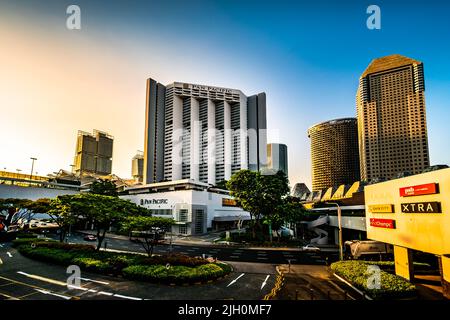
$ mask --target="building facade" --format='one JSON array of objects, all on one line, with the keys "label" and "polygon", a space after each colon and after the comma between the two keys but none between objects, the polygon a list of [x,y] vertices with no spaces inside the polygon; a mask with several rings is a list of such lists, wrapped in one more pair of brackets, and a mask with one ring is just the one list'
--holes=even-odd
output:
[{"label": "building facade", "polygon": [[143,178],[144,158],[144,154],[142,151],[138,151],[136,155],[132,158],[132,176],[135,182],[143,182]]},{"label": "building facade", "polygon": [[288,177],[288,154],[287,145],[283,144],[273,143],[267,144],[267,168],[276,172],[281,171],[285,173]]},{"label": "building facade", "polygon": [[419,61],[399,55],[393,55],[373,60],[361,77],[356,99],[357,107],[358,129],[361,179],[368,181],[380,179],[391,179],[402,173],[418,174],[430,165],[427,132],[425,104],[425,90],[423,64]]},{"label": "building facade", "polygon": [[250,214],[239,207],[227,191],[211,188],[209,184],[187,179],[183,180],[163,182],[128,188],[125,190],[128,194],[120,197],[151,210],[153,216],[171,218],[175,219],[175,224],[171,231],[176,234],[187,235],[202,234],[212,230],[218,230],[236,228],[237,222],[250,220]]},{"label": "building facade", "polygon": [[74,172],[79,175],[87,174],[106,175],[111,174],[112,166],[113,144],[113,137],[107,133],[96,130],[94,130],[93,134],[81,131],[78,132],[76,148],[74,160]]},{"label": "building facade", "polygon": [[188,179],[213,185],[223,180],[228,180],[233,173],[241,169],[259,170],[267,161],[266,146],[267,142],[266,125],[266,98],[264,93],[247,97],[239,90],[176,82],[165,86],[152,79],[147,79],[147,85],[145,138],[144,147],[144,183],[150,183]]},{"label": "building facade", "polygon": [[311,141],[312,186],[312,191],[317,191],[326,189],[344,184],[350,184],[356,181],[360,180],[360,174],[358,150],[357,122],[355,118],[343,118],[320,123],[309,128],[308,135]]}]

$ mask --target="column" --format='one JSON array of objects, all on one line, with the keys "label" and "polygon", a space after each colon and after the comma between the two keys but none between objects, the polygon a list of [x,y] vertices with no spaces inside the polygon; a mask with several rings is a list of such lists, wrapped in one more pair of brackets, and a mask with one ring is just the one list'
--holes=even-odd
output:
[{"label": "column", "polygon": [[183,102],[182,98],[174,95],[173,100],[173,121],[172,144],[172,179],[173,181],[182,179],[182,164],[183,160],[182,153],[182,148],[183,126],[182,122],[183,110]]},{"label": "column", "polygon": [[413,268],[412,250],[402,247],[394,245],[394,249],[395,269],[396,275],[400,276],[404,278],[409,281],[413,280],[414,277]]},{"label": "column", "polygon": [[208,158],[208,184],[215,185],[216,181],[215,168],[216,161],[215,160],[216,131],[215,126],[215,105],[213,101],[208,99],[208,152],[207,150]]},{"label": "column", "polygon": [[231,152],[232,154],[231,145],[232,140],[231,129],[231,107],[229,103],[225,101],[224,104],[224,179],[228,181],[231,177],[231,165],[232,161]]},{"label": "column", "polygon": [[191,136],[190,145],[190,179],[197,181],[199,181],[199,175],[200,153],[200,134],[199,111],[199,101],[191,97],[191,110],[190,121],[191,133],[190,138]]},{"label": "column", "polygon": [[240,153],[241,169],[248,169],[248,165],[247,150],[248,150],[247,143],[247,97],[241,94],[240,101]]}]

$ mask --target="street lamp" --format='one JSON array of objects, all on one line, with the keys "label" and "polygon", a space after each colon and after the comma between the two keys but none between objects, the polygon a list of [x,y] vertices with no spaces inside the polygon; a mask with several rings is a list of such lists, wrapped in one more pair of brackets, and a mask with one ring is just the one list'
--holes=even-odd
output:
[{"label": "street lamp", "polygon": [[338,203],[332,202],[325,202],[325,204],[332,204],[337,206],[338,221],[339,235],[339,252],[341,262],[343,260],[343,256],[342,231],[342,221],[341,208]]},{"label": "street lamp", "polygon": [[30,157],[30,158],[32,161],[31,171],[30,176],[30,180],[32,180],[33,171],[34,167],[34,162],[38,159],[34,157]]}]

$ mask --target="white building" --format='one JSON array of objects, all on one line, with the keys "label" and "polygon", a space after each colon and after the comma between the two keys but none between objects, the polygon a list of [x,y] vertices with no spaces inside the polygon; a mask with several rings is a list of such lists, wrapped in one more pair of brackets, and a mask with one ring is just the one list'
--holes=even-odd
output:
[{"label": "white building", "polygon": [[229,180],[233,173],[242,169],[259,170],[266,164],[267,156],[266,97],[264,92],[248,97],[239,90],[177,82],[165,86],[152,79],[147,79],[147,87],[146,98],[144,157],[144,183],[150,183],[188,179],[213,185],[225,180]]},{"label": "white building", "polygon": [[176,222],[172,229],[172,233],[185,235],[202,234],[210,230],[218,230],[230,227],[235,227],[239,221],[250,220],[250,214],[236,206],[235,200],[230,196],[226,190],[212,188],[206,183],[185,179],[185,180],[162,182],[127,188],[128,195],[121,196],[121,198],[128,199],[132,202],[151,210],[153,216],[162,217],[173,218]]}]

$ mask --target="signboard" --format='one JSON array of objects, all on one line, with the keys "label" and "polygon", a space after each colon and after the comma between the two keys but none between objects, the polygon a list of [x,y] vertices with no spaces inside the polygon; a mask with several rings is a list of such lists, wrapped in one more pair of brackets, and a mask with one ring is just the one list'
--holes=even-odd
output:
[{"label": "signboard", "polygon": [[390,204],[381,204],[379,205],[369,205],[369,211],[372,213],[393,213],[395,212],[394,207],[394,205]]},{"label": "signboard", "polygon": [[399,189],[401,198],[402,197],[416,196],[423,195],[434,194],[438,193],[438,184],[436,183],[431,183],[427,184],[419,185],[415,186],[405,187]]},{"label": "signboard", "polygon": [[157,204],[168,204],[168,199],[141,199],[140,202],[141,205]]},{"label": "signboard", "polygon": [[238,206],[236,200],[227,198],[222,198],[222,206],[227,207],[236,207]]},{"label": "signboard", "polygon": [[394,229],[396,228],[395,224],[395,220],[389,219],[383,219],[371,218],[370,221],[370,226],[375,227],[381,228]]},{"label": "signboard", "polygon": [[420,203],[402,203],[401,206],[401,211],[404,213],[431,213],[429,214],[438,213],[442,213],[441,208],[440,202],[422,202]]}]

